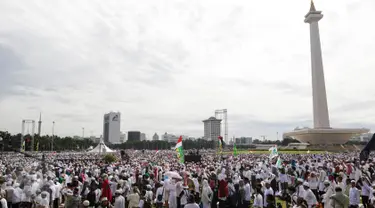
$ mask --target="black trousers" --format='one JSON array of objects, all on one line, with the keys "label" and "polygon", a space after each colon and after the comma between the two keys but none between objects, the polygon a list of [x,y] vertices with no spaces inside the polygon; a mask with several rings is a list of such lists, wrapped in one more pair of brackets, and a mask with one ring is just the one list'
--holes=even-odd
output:
[{"label": "black trousers", "polygon": [[59,198],[56,198],[53,202],[53,208],[59,208]]},{"label": "black trousers", "polygon": [[365,208],[367,208],[369,203],[369,196],[361,196],[362,198],[362,204],[363,204]]}]

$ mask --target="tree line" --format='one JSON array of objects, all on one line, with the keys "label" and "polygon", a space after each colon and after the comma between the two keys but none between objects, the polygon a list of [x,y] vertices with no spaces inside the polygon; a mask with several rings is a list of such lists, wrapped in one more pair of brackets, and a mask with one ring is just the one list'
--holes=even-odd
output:
[{"label": "tree line", "polygon": [[[70,137],[65,137],[45,135],[42,136],[36,135],[34,137],[34,151],[52,151],[52,143],[53,145],[53,151],[57,151],[80,150],[85,150],[92,146],[97,145],[93,141],[87,138],[83,139],[77,139]],[[0,142],[0,151],[9,151],[20,150],[22,146],[21,141],[22,134],[17,134],[13,135],[8,132],[0,131],[0,137],[3,139]],[[32,136],[28,134],[24,135],[25,147],[24,147],[26,151],[30,151],[32,143]]]},{"label": "tree line", "polygon": [[[68,151],[72,150],[79,151],[85,150],[91,147],[94,147],[98,144],[88,138],[82,139],[77,139],[70,137],[65,137],[45,135],[42,136],[34,135],[34,151],[51,151],[53,142],[53,151]],[[107,144],[107,146],[113,149],[137,149],[158,150],[171,149],[175,147],[176,143],[171,143],[161,140],[147,140],[145,141],[127,142],[120,144]],[[0,137],[3,139],[0,142],[0,151],[6,151],[21,150],[21,134],[17,134],[13,135],[8,132],[0,131]],[[199,139],[195,140],[183,140],[183,146],[185,150],[194,149],[211,149],[216,147],[218,141],[210,141],[203,139]],[[245,149],[254,148],[256,144],[275,144],[281,146],[286,146],[290,143],[299,143],[299,141],[289,137],[287,137],[282,140],[275,140],[277,141],[267,140],[263,141],[255,139],[252,144],[243,145],[237,144],[237,149]],[[27,151],[31,150],[32,140],[31,135],[24,135],[25,143],[25,150]],[[368,142],[361,142],[349,141],[348,144],[365,144]],[[225,144],[224,148],[232,149],[232,145]]]}]

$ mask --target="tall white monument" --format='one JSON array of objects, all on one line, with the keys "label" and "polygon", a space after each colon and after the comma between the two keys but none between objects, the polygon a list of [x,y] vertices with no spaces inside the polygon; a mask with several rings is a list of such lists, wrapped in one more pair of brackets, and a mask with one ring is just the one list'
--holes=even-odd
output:
[{"label": "tall white monument", "polygon": [[336,129],[330,127],[328,108],[324,76],[321,45],[318,22],[323,18],[322,12],[316,10],[314,3],[311,1],[310,11],[305,16],[304,22],[310,24],[310,36],[311,58],[312,84],[313,108],[313,114],[314,128],[310,128],[298,130],[284,134],[284,136],[291,136],[302,142],[307,142],[311,144],[344,144],[350,139],[352,135],[363,133],[367,133],[370,129]]}]

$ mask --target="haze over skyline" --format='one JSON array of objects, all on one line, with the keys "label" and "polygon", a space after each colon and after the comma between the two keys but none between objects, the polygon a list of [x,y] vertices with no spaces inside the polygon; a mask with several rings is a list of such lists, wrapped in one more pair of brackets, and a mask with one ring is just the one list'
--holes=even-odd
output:
[{"label": "haze over skyline", "polygon": [[[20,132],[22,119],[38,119],[41,111],[43,121],[42,134],[52,134],[52,121],[56,121],[55,133],[64,136],[81,135],[83,126],[87,134],[101,135],[103,128],[103,114],[112,111],[121,111],[121,131],[138,130],[147,134],[149,139],[155,132],[180,134],[198,137],[203,135],[203,120],[213,115],[216,109],[228,109],[229,136],[254,136],[266,135],[268,139],[276,139],[276,131],[280,135],[298,126],[312,126],[312,112],[309,25],[302,22],[311,2],[302,0],[279,1],[207,0],[151,1],[119,0],[107,2],[97,0],[63,1],[17,1],[5,0],[0,2],[0,129],[16,133]],[[375,128],[375,84],[373,80],[375,61],[375,29],[370,26],[375,18],[375,0],[322,1],[315,0],[315,7],[323,12],[324,18],[319,22],[329,111],[332,127],[358,127]]]}]

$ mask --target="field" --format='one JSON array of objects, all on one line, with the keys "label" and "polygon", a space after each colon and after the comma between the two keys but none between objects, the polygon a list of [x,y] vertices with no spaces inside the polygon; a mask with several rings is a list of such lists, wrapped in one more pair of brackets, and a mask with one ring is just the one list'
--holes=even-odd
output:
[{"label": "field", "polygon": [[[312,150],[308,152],[308,150],[278,150],[278,153],[284,154],[321,154],[326,152],[327,151],[323,151],[319,150],[320,151]],[[270,154],[270,151],[266,150],[238,150],[237,153],[240,154]],[[227,151],[223,153],[226,154],[231,154],[234,152],[232,151]]]}]

